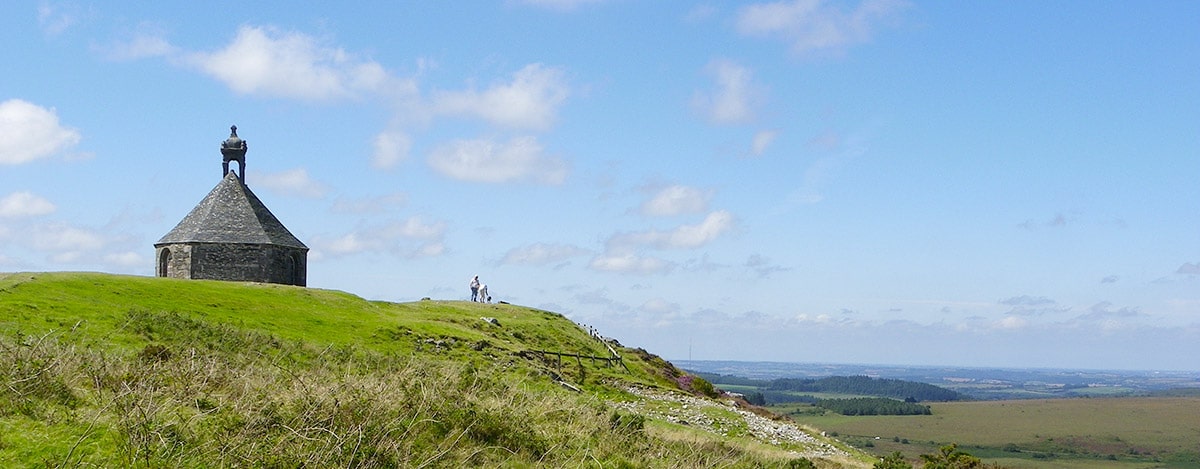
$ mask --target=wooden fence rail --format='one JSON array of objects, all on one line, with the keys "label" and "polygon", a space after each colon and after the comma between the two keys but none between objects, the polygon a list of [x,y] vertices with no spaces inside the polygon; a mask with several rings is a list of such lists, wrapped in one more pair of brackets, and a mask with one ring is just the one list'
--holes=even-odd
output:
[{"label": "wooden fence rail", "polygon": [[613,366],[614,363],[619,364],[628,371],[628,367],[624,363],[621,357],[615,354],[610,357],[604,357],[563,352],[558,352],[543,350],[529,350],[525,353],[539,355],[544,361],[548,361],[547,356],[551,355],[555,356],[556,366],[561,374],[562,361],[563,357],[572,357],[576,359],[578,365],[582,367],[582,359],[589,359],[593,365],[598,361],[603,361],[606,366]]}]

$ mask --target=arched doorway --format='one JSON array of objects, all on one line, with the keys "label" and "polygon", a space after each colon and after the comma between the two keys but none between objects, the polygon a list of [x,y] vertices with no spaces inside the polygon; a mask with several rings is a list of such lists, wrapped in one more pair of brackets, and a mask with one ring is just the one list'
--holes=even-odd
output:
[{"label": "arched doorway", "polygon": [[171,252],[169,248],[163,248],[160,252],[159,256],[158,275],[160,277],[168,277],[168,270],[170,265],[171,259]]}]

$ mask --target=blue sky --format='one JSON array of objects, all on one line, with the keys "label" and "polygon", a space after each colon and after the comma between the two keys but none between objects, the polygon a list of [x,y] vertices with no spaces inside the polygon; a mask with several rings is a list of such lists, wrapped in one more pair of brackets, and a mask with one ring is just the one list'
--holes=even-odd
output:
[{"label": "blue sky", "polygon": [[468,278],[479,274],[496,299],[563,313],[625,343],[671,358],[892,364],[1200,370],[1200,122],[1200,2],[917,2],[893,1],[670,2],[543,0],[463,3],[415,2],[288,3],[264,8],[240,2],[5,2],[0,8],[0,173],[0,271],[97,271],[153,276],[153,245],[220,181],[220,144],[233,123],[249,143],[246,183],[310,250],[308,285],[391,301],[468,298]]}]

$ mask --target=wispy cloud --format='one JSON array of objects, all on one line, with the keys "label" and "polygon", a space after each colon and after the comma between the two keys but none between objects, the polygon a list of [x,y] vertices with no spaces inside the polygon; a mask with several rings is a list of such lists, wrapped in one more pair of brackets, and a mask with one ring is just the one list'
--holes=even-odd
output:
[{"label": "wispy cloud", "polygon": [[416,216],[379,226],[366,227],[337,236],[315,236],[312,242],[317,260],[327,257],[337,257],[367,252],[388,253],[406,258],[431,257],[441,255],[445,251],[444,240],[447,223],[440,221],[428,222]]},{"label": "wispy cloud", "polygon": [[322,198],[328,191],[328,187],[312,179],[305,168],[295,168],[284,172],[266,173],[252,178],[252,182],[256,182],[272,191],[287,195],[309,198]]},{"label": "wispy cloud", "polygon": [[735,225],[735,220],[732,213],[724,210],[719,210],[709,214],[699,224],[681,225],[668,231],[652,230],[636,232],[619,233],[612,236],[608,241],[609,247],[649,247],[657,249],[694,249],[707,244],[733,229]]},{"label": "wispy cloud", "polygon": [[789,202],[804,205],[816,204],[824,200],[824,194],[825,188],[836,175],[842,164],[867,152],[868,146],[866,139],[858,135],[847,136],[831,130],[824,130],[808,141],[808,147],[817,152],[824,154],[806,168],[801,179],[801,185],[789,195]]},{"label": "wispy cloud", "polygon": [[506,142],[498,142],[490,139],[458,140],[440,145],[429,154],[427,162],[437,172],[453,179],[462,181],[488,183],[529,182],[552,185],[562,184],[566,179],[568,172],[568,164],[559,157],[546,154],[535,136],[513,137]]},{"label": "wispy cloud", "polygon": [[37,21],[44,34],[51,36],[57,36],[78,23],[80,15],[76,8],[63,4],[52,4],[48,1],[42,1],[37,8]]},{"label": "wispy cloud", "polygon": [[548,243],[536,243],[526,246],[510,249],[502,258],[500,263],[507,265],[544,265],[560,263],[572,258],[589,254],[591,251],[573,245]]},{"label": "wispy cloud", "polygon": [[1067,312],[1071,308],[1058,305],[1056,301],[1044,296],[1039,296],[1021,295],[1000,300],[998,303],[1002,305],[1012,307],[1007,313],[1007,317],[1020,316],[1026,317],[1033,316],[1039,316],[1049,314]]},{"label": "wispy cloud", "polygon": [[1029,230],[1033,230],[1039,228],[1058,228],[1067,226],[1070,223],[1074,221],[1074,219],[1060,212],[1055,214],[1054,216],[1046,220],[1040,221],[1032,220],[1032,219],[1024,221],[1017,225],[1021,228]]},{"label": "wispy cloud", "polygon": [[776,273],[788,271],[792,269],[774,263],[768,258],[759,254],[753,254],[748,257],[743,266],[756,274],[758,278],[766,278]]},{"label": "wispy cloud", "polygon": [[5,264],[21,265],[25,262],[18,257],[8,255],[14,252],[24,251],[28,254],[43,256],[46,262],[74,268],[100,268],[116,272],[127,272],[132,267],[145,266],[144,257],[137,251],[141,240],[108,227],[98,229],[59,221],[54,222],[19,225],[14,230],[0,226],[0,242],[8,248]]},{"label": "wispy cloud", "polygon": [[1110,302],[1104,301],[1091,306],[1086,313],[1077,316],[1067,323],[1095,327],[1107,332],[1136,327],[1136,319],[1143,319],[1149,316],[1135,307],[1126,306],[1117,308]]},{"label": "wispy cloud", "polygon": [[712,76],[715,82],[715,88],[705,92],[697,91],[692,98],[692,106],[712,122],[722,124],[744,123],[754,120],[757,108],[764,98],[765,88],[753,82],[753,74],[750,69],[727,59],[714,59],[705,68],[706,73]]},{"label": "wispy cloud", "polygon": [[42,107],[20,99],[10,99],[0,103],[0,164],[21,164],[62,153],[79,143],[81,136],[78,131],[61,125],[55,109]]},{"label": "wispy cloud", "polygon": [[640,205],[639,213],[648,216],[671,216],[685,214],[702,213],[708,209],[709,201],[713,195],[713,191],[682,185],[671,185],[669,186],[655,189],[648,187],[643,190],[652,191],[651,196]]},{"label": "wispy cloud", "polygon": [[1044,296],[1034,297],[1027,295],[1021,295],[1004,299],[999,301],[1000,304],[1012,306],[1041,306],[1053,304],[1056,302],[1055,301]]},{"label": "wispy cloud", "polygon": [[390,169],[407,159],[412,145],[411,137],[405,132],[398,130],[389,130],[376,135],[372,142],[373,151],[370,164],[377,169]]},{"label": "wispy cloud", "polygon": [[31,217],[49,214],[56,210],[56,206],[49,200],[27,191],[21,191],[12,193],[0,199],[0,218],[12,218]]},{"label": "wispy cloud", "polygon": [[752,139],[751,146],[748,156],[751,157],[757,157],[762,156],[779,135],[779,131],[775,129],[769,129],[756,132]]},{"label": "wispy cloud", "polygon": [[165,38],[165,34],[161,29],[146,25],[127,39],[117,41],[111,44],[94,46],[93,50],[106,59],[119,62],[130,61],[159,57],[173,58],[178,57],[181,52],[179,48],[173,45]]},{"label": "wispy cloud", "polygon": [[653,274],[666,273],[674,269],[674,264],[661,258],[638,255],[631,251],[625,250],[618,250],[602,253],[593,258],[589,264],[589,268],[599,271],[619,273],[644,274]]},{"label": "wispy cloud", "polygon": [[467,116],[481,118],[493,124],[517,129],[546,130],[554,124],[558,109],[568,98],[570,91],[563,70],[536,63],[527,65],[515,73],[510,82],[496,84],[482,91],[471,90],[435,92],[432,97],[432,110],[437,114]]},{"label": "wispy cloud", "polygon": [[741,34],[779,39],[789,44],[793,53],[799,55],[822,52],[827,53],[839,53],[851,46],[869,42],[880,25],[895,20],[909,4],[899,0],[865,0],[848,10],[821,0],[794,0],[755,4],[743,7],[736,17],[736,28]]},{"label": "wispy cloud", "polygon": [[657,315],[670,315],[677,314],[681,309],[680,305],[676,303],[670,302],[660,297],[656,297],[648,300],[638,307],[638,310]]}]

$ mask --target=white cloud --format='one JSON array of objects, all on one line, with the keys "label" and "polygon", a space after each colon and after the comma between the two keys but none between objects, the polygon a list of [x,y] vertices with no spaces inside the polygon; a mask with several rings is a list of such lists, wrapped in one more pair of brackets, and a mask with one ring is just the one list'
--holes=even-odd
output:
[{"label": "white cloud", "polygon": [[295,196],[310,198],[319,198],[324,196],[328,189],[322,184],[311,179],[305,168],[296,168],[285,172],[263,174],[254,178],[254,181],[275,192]]},{"label": "white cloud", "polygon": [[172,57],[178,54],[180,50],[171,44],[159,32],[142,32],[135,35],[130,39],[107,46],[95,48],[108,60],[119,61],[130,61],[156,57]]},{"label": "white cloud", "polygon": [[693,106],[715,123],[723,124],[747,122],[754,118],[755,108],[761,100],[764,93],[760,87],[752,82],[752,71],[727,59],[715,59],[707,65],[706,72],[714,77],[716,88],[708,93],[696,92],[692,101]]},{"label": "white cloud", "polygon": [[72,226],[61,223],[57,223],[33,227],[32,246],[39,251],[65,254],[86,251],[98,251],[105,246],[107,240],[100,234],[91,230]]},{"label": "white cloud", "polygon": [[133,267],[149,265],[149,261],[141,254],[129,251],[113,253],[104,255],[103,259],[106,264],[123,266],[124,267]]},{"label": "white cloud", "polygon": [[753,137],[750,152],[750,156],[756,157],[761,156],[774,141],[778,135],[778,130],[763,130],[756,133]]},{"label": "white cloud", "polygon": [[1029,321],[1022,317],[1009,315],[1003,318],[994,325],[1000,329],[1007,329],[1012,330],[1025,328],[1029,326]]},{"label": "white cloud", "polygon": [[411,139],[405,132],[393,130],[382,132],[375,137],[372,142],[373,152],[371,159],[371,164],[374,168],[381,169],[389,169],[394,167],[401,162],[407,159],[409,153],[412,145]]},{"label": "white cloud", "polygon": [[558,108],[565,102],[570,92],[562,70],[535,63],[526,66],[514,74],[511,82],[497,84],[481,92],[473,90],[435,93],[432,99],[435,112],[440,114],[478,117],[497,125],[522,129],[545,130],[554,124]]},{"label": "white cloud", "polygon": [[382,226],[365,228],[332,238],[315,237],[313,243],[322,258],[326,255],[337,256],[350,255],[365,252],[388,252],[405,258],[430,257],[442,254],[445,249],[443,241],[446,228],[445,221],[427,222],[418,217],[411,217],[405,220],[391,223]]},{"label": "white cloud", "polygon": [[662,298],[652,298],[641,305],[638,309],[648,313],[660,315],[668,315],[678,313],[681,309],[679,304],[669,302]]},{"label": "white cloud", "polygon": [[416,217],[412,217],[399,224],[393,226],[392,230],[401,237],[413,239],[432,240],[440,239],[444,234],[446,227],[445,222],[437,222],[427,223]]},{"label": "white cloud", "polygon": [[374,61],[360,60],[342,49],[328,46],[315,38],[298,32],[283,32],[273,28],[242,26],[233,41],[223,49],[215,52],[191,54],[187,61],[241,94],[280,97],[319,101],[354,97],[358,92],[378,90],[389,78],[381,65]]},{"label": "white cloud", "polygon": [[76,10],[73,8],[63,7],[62,5],[52,6],[48,1],[44,1],[39,4],[37,17],[39,25],[44,33],[50,36],[55,36],[62,33],[78,22],[78,13],[75,11],[63,11],[66,9]]},{"label": "white cloud", "polygon": [[848,12],[836,6],[826,4],[823,0],[792,0],[750,5],[741,9],[736,20],[736,29],[744,35],[777,38],[789,43],[794,54],[803,54],[814,52],[840,52],[849,46],[869,42],[878,24],[894,19],[908,4],[901,0],[865,0]]},{"label": "white cloud", "polygon": [[649,231],[617,234],[610,238],[608,245],[618,247],[647,246],[659,249],[691,249],[700,247],[714,240],[734,227],[734,218],[732,213],[724,210],[709,213],[701,223],[693,225],[682,225],[670,231],[649,230]]},{"label": "white cloud", "polygon": [[508,265],[520,264],[529,265],[543,265],[561,262],[571,258],[587,254],[588,250],[576,246],[564,244],[556,244],[536,243],[532,245],[510,249],[503,257],[500,263]]},{"label": "white cloud", "polygon": [[495,183],[516,182],[532,182],[555,185],[565,182],[568,171],[567,164],[559,158],[544,154],[541,146],[534,137],[514,137],[507,142],[501,143],[485,139],[453,141],[435,148],[428,157],[428,164],[439,173],[454,179],[473,182]]},{"label": "white cloud", "polygon": [[712,196],[712,192],[692,187],[680,185],[673,185],[657,191],[652,197],[641,204],[639,211],[642,215],[653,216],[669,216],[692,213],[700,213],[707,210],[709,201]]},{"label": "white cloud", "polygon": [[660,258],[638,256],[630,252],[624,252],[610,253],[606,252],[597,256],[590,261],[589,266],[593,270],[622,273],[647,274],[664,273],[669,271],[674,267],[671,263]]},{"label": "white cloud", "polygon": [[857,325],[846,320],[838,320],[828,314],[815,314],[811,315],[807,313],[801,313],[796,315],[793,319],[796,323],[805,324],[817,324],[821,325],[842,324],[847,324],[852,326]]},{"label": "white cloud", "polygon": [[0,164],[19,164],[50,156],[63,151],[77,144],[81,138],[78,131],[61,126],[56,111],[52,108],[47,109],[19,99],[11,99],[0,103]]},{"label": "white cloud", "polygon": [[53,212],[57,209],[54,204],[47,200],[30,192],[24,191],[12,193],[0,199],[0,218],[13,218],[45,215]]}]

